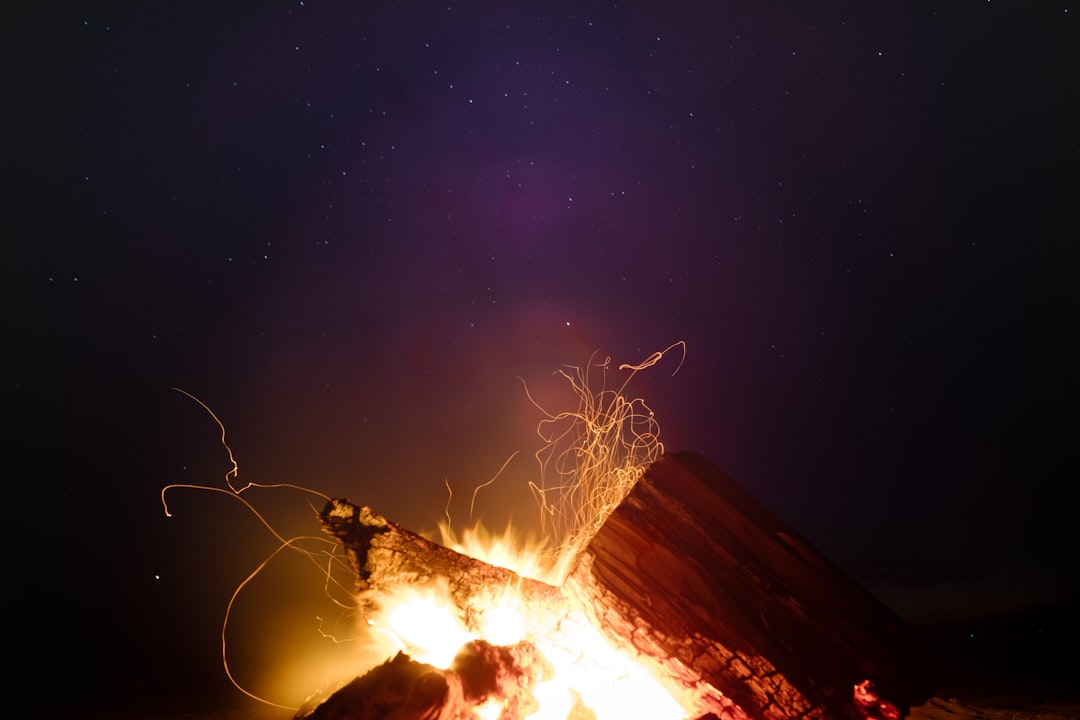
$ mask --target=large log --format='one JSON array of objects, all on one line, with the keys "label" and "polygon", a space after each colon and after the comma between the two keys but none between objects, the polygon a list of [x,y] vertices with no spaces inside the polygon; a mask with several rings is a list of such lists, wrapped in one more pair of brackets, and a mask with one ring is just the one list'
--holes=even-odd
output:
[{"label": "large log", "polygon": [[[702,708],[721,716],[731,713],[730,700],[753,718],[841,718],[873,716],[877,708],[855,708],[856,695],[867,701],[868,686],[853,694],[856,685],[870,679],[900,713],[927,700],[933,689],[925,669],[928,662],[910,628],[880,601],[834,566],[794,530],[772,514],[727,475],[695,453],[666,454],[654,463],[594,537],[564,588],[613,639],[652,657],[678,659],[667,668],[681,675],[679,681],[698,690]],[[710,688],[727,697],[715,697]]]},{"label": "large log", "polygon": [[555,625],[569,610],[566,599],[560,589],[462,554],[431,541],[373,512],[370,508],[358,506],[346,500],[332,498],[319,515],[324,531],[339,540],[357,577],[358,604],[363,613],[377,613],[383,601],[394,599],[401,588],[422,586],[434,582],[445,583],[462,622],[469,630],[476,630],[486,608],[493,597],[511,588],[529,614],[526,619],[529,630],[538,630]]},{"label": "large log", "polygon": [[569,644],[575,637],[574,623],[591,622],[615,646],[632,654],[652,671],[693,717],[744,719],[888,717],[892,706],[881,704],[868,685],[856,693],[856,685],[870,679],[900,711],[929,697],[922,658],[905,624],[721,471],[696,454],[666,454],[653,464],[593,539],[562,588],[551,587],[446,549],[348,501],[330,500],[321,516],[326,531],[340,540],[357,574],[361,606],[373,610],[399,586],[439,579],[446,583],[466,625],[477,617],[493,589],[513,586],[530,609],[529,632],[538,637],[560,632]]}]

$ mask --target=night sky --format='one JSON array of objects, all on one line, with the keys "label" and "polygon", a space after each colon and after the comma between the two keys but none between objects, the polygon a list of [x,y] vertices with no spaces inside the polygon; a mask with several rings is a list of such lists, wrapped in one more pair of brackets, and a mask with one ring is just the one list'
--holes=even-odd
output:
[{"label": "night sky", "polygon": [[[33,639],[20,648],[29,674],[78,673],[72,696],[223,686],[217,635],[228,594],[276,544],[238,503],[211,493],[175,491],[166,519],[157,494],[168,483],[219,485],[230,464],[212,417],[173,386],[195,394],[222,418],[244,482],[299,484],[363,503],[415,530],[434,529],[448,501],[456,523],[468,521],[468,495],[518,451],[497,482],[480,493],[476,513],[493,526],[537,520],[525,483],[536,479],[537,421],[523,387],[554,407],[568,397],[551,373],[597,356],[632,364],[682,339],[687,354],[673,353],[630,386],[654,409],[667,449],[700,451],[909,620],[968,618],[1076,595],[1078,255],[1076,217],[1080,46],[1071,2],[783,3],[329,3],[307,0],[247,5],[31,4],[4,21],[5,240],[8,274],[9,521],[14,580]],[[293,607],[299,629],[262,631],[297,638],[314,633],[308,596],[321,593],[319,573],[297,566],[254,593],[253,605]],[[305,495],[287,490],[250,495],[288,532],[316,532]]]}]

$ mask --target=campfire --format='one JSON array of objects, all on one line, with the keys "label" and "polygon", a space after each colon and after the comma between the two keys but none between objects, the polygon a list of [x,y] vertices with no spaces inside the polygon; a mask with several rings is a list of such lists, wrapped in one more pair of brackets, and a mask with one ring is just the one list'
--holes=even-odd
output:
[{"label": "campfire", "polygon": [[[327,498],[317,518],[338,552],[325,556],[347,567],[355,581],[349,592],[365,630],[390,648],[386,660],[339,688],[319,691],[295,713],[298,720],[517,720],[744,718],[895,718],[930,695],[922,659],[903,622],[827,560],[714,465],[694,453],[664,453],[652,413],[642,401],[626,399],[626,381],[659,361],[677,344],[637,365],[619,366],[629,377],[615,389],[592,389],[590,372],[608,372],[608,361],[561,371],[578,398],[576,410],[546,414],[539,428],[546,444],[538,457],[546,473],[532,488],[540,504],[546,543],[536,548],[508,549],[507,544],[461,544],[448,532],[441,544],[410,531],[370,509],[339,498]],[[234,488],[235,463],[224,490],[238,496],[245,488]]]}]

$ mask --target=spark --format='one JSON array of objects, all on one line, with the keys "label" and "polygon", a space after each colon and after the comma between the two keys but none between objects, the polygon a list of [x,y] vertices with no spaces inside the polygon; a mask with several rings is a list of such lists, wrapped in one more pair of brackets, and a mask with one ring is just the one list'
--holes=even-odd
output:
[{"label": "spark", "polygon": [[[280,534],[247,498],[241,495],[248,490],[256,488],[271,489],[289,488],[314,495],[328,502],[330,497],[322,493],[293,483],[279,483],[267,484],[250,482],[238,489],[231,480],[238,476],[238,464],[226,438],[226,430],[223,423],[208,405],[194,395],[180,388],[172,388],[197,403],[208,413],[221,430],[220,442],[227,452],[231,467],[225,475],[225,488],[189,483],[173,483],[162,488],[160,496],[166,517],[172,517],[165,495],[171,490],[190,489],[223,494],[240,502],[278,542],[277,546],[234,590],[227,604],[221,628],[221,642],[222,664],[229,681],[242,693],[267,705],[295,711],[297,707],[278,703],[256,695],[240,684],[234,676],[228,660],[227,643],[227,632],[233,608],[242,591],[284,550],[293,550],[303,555],[315,565],[324,577],[324,588],[329,599],[340,607],[351,610],[355,607],[352,587],[355,576],[341,552],[337,542],[325,537],[311,536],[299,536],[287,538]],[[335,571],[345,571],[352,579],[347,583],[335,577]],[[342,601],[334,597],[332,588],[351,600]]]},{"label": "spark", "polygon": [[510,455],[491,479],[475,488],[472,497],[470,505],[470,519],[473,515],[477,495],[480,490],[493,484],[513,459],[518,453],[518,451],[516,451]]},{"label": "spark", "polygon": [[560,586],[578,555],[588,544],[606,519],[633,487],[649,465],[663,453],[658,424],[651,409],[641,398],[627,399],[626,389],[636,373],[654,366],[675,348],[682,348],[682,358],[672,375],[678,372],[685,358],[686,342],[680,340],[637,364],[621,364],[618,369],[630,373],[616,390],[608,389],[602,380],[597,388],[593,378],[598,370],[605,379],[612,362],[609,356],[597,362],[595,352],[584,368],[567,366],[557,371],[568,383],[579,403],[576,410],[553,413],[546,410],[525,390],[527,397],[546,417],[538,424],[537,433],[547,444],[534,455],[542,468],[540,483],[528,483],[539,505],[543,540],[553,551],[553,564],[545,581]]}]

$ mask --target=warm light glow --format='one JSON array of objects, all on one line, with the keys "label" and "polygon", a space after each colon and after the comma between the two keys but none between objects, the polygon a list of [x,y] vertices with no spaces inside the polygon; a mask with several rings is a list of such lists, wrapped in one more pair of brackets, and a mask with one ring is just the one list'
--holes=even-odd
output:
[{"label": "warm light glow", "polygon": [[384,620],[373,620],[374,626],[396,639],[402,649],[414,659],[444,669],[448,668],[457,653],[463,645],[474,637],[459,619],[455,608],[444,588],[434,586],[418,591],[404,591],[401,597],[385,602],[388,609]]},{"label": "warm light glow", "polygon": [[491,700],[473,710],[474,714],[481,720],[498,720],[504,708],[504,703],[497,701]]},{"label": "warm light glow", "polygon": [[534,691],[534,695],[538,701],[540,706],[539,710],[530,716],[531,720],[566,720],[573,708],[574,698],[568,687],[558,679],[545,682],[539,683]]},{"label": "warm light glow", "polygon": [[554,682],[579,694],[584,704],[595,712],[598,720],[640,717],[652,720],[679,720],[686,717],[686,712],[648,669],[636,660],[612,647],[595,627],[579,616],[574,623],[566,623],[575,629],[567,638],[556,636],[551,640],[537,639],[537,647],[556,669]]},{"label": "warm light glow", "polygon": [[[545,535],[540,541],[524,542],[510,528],[496,536],[479,527],[464,531],[459,539],[447,525],[441,526],[443,543],[462,553],[555,585],[560,585],[577,557],[647,468],[663,452],[658,425],[647,405],[640,399],[628,400],[623,393],[635,373],[656,364],[673,347],[686,347],[680,342],[636,365],[621,365],[631,373],[615,391],[604,387],[611,360],[558,371],[578,399],[578,409],[555,414],[546,411],[537,431],[547,444],[537,455],[544,475],[540,484],[530,484],[539,502]],[[578,609],[541,634],[527,634],[529,609],[523,607],[511,588],[502,588],[474,610],[480,616],[465,630],[448,593],[442,598],[446,608],[437,611],[429,595],[425,611],[446,623],[446,633],[424,632],[422,637],[439,638],[439,649],[423,648],[424,657],[445,657],[465,632],[497,645],[508,645],[524,638],[534,644],[555,669],[554,679],[539,684],[534,694],[540,705],[532,720],[567,720],[577,701],[595,712],[597,720],[619,720],[629,717],[647,717],[653,720],[679,720],[688,714],[643,664],[611,646]],[[475,711],[479,717],[498,717],[502,705],[492,702]],[[594,388],[596,371],[603,375],[600,389]]]},{"label": "warm light glow", "polygon": [[[225,495],[241,503],[263,526],[276,541],[277,546],[235,589],[226,606],[220,637],[222,665],[228,680],[243,694],[268,705],[293,710],[298,708],[262,697],[248,689],[237,680],[230,667],[228,649],[228,629],[233,608],[241,592],[272,562],[287,550],[296,552],[310,560],[317,569],[328,597],[343,608],[350,608],[349,593],[351,583],[346,584],[338,577],[342,570],[348,571],[348,565],[337,544],[324,537],[309,536],[283,537],[244,495],[247,491],[262,489],[290,489],[314,495],[327,502],[330,498],[324,494],[292,483],[263,484],[250,482],[238,488],[233,482],[239,475],[239,467],[231,448],[227,443],[225,426],[215,413],[198,397],[182,389],[172,388],[194,401],[208,413],[220,430],[220,443],[227,453],[230,467],[224,476],[224,487],[219,487],[185,483],[174,483],[162,487],[160,498],[166,517],[173,517],[166,497],[171,490],[190,489]],[[333,597],[339,593],[340,600]]]},{"label": "warm light glow", "polygon": [[506,594],[492,606],[485,609],[480,619],[481,637],[494,645],[511,645],[525,638],[526,633],[525,618],[518,599],[510,594]]},{"label": "warm light glow", "polygon": [[[459,605],[445,580],[380,589],[374,608],[364,608],[362,625],[416,660],[447,670],[465,644],[480,640],[505,649],[525,640],[529,667],[546,669],[530,675],[541,680],[532,695],[540,708],[528,716],[534,720],[567,720],[586,707],[599,720],[638,718],[681,720],[688,715],[656,675],[638,659],[613,647],[578,604],[547,608],[527,604],[514,586],[493,587],[470,593],[467,608]],[[499,537],[474,527],[457,538],[447,525],[442,527],[444,544],[460,552],[557,587],[562,584],[577,557],[648,467],[663,451],[658,426],[649,407],[640,399],[628,400],[624,391],[634,374],[659,362],[679,342],[635,365],[622,365],[617,369],[630,372],[616,390],[606,387],[611,359],[557,371],[568,383],[579,405],[576,410],[551,414],[529,399],[545,414],[537,430],[547,445],[536,455],[542,470],[540,482],[529,484],[540,506],[543,536],[539,541],[521,541],[510,528]],[[229,449],[230,468],[222,488],[182,485],[167,486],[161,493],[182,486],[225,493],[237,499],[259,518],[280,544],[277,550],[239,586],[236,594],[275,556],[286,549],[302,552],[324,570],[327,591],[343,586],[334,573],[345,565],[337,550],[316,547],[319,538],[285,538],[277,534],[241,493],[257,484],[236,487],[237,465]],[[487,695],[468,710],[479,720],[497,720],[508,712],[519,715],[504,699]],[[226,448],[224,427],[204,403],[185,392],[210,413],[221,429],[221,442]],[[543,657],[542,662],[532,655],[532,647]]]},{"label": "warm light glow", "polygon": [[[540,702],[540,711],[531,716],[534,720],[567,720],[575,694],[596,714],[597,720],[623,720],[629,717],[646,717],[652,720],[679,720],[686,717],[686,712],[648,669],[634,658],[613,648],[578,609],[560,618],[557,627],[547,627],[544,634],[526,633],[527,619],[519,600],[509,592],[491,594],[489,604],[481,604],[476,626],[466,627],[446,586],[433,585],[421,591],[409,591],[382,601],[389,609],[384,620],[375,622],[375,626],[397,639],[403,649],[415,659],[442,668],[449,667],[455,655],[466,642],[478,638],[497,645],[510,645],[522,639],[532,642],[555,669],[554,678],[538,686],[535,696]],[[488,712],[494,703],[488,703],[481,712]],[[487,718],[476,708],[478,716]]]}]

